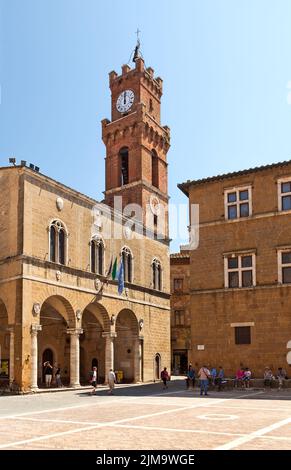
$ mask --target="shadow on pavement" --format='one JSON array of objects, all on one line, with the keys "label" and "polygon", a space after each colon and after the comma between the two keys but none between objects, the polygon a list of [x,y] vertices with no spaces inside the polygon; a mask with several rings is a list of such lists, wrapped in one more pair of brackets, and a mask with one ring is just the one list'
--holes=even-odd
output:
[{"label": "shadow on pavement", "polygon": [[[280,390],[276,389],[272,390],[257,389],[253,388],[247,389],[229,389],[218,391],[210,388],[207,396],[200,397],[200,387],[196,387],[193,389],[186,389],[184,379],[170,381],[167,389],[163,390],[163,386],[160,382],[156,383],[129,385],[116,384],[116,385],[112,395],[108,394],[108,388],[103,386],[96,390],[96,393],[91,397],[105,396],[112,397],[110,396],[138,397],[136,396],[148,398],[157,396],[167,398],[171,397],[194,398],[212,398],[223,399],[221,398],[237,399],[276,400],[291,400],[291,390]],[[76,393],[79,397],[87,397],[91,394],[91,390],[87,390]]]}]

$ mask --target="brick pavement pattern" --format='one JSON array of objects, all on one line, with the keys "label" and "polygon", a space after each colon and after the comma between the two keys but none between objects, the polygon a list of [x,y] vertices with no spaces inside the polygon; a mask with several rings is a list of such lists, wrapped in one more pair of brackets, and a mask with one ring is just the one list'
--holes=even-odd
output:
[{"label": "brick pavement pattern", "polygon": [[113,396],[108,395],[106,387],[100,387],[96,396],[89,396],[88,389],[68,392],[4,397],[0,399],[0,450],[15,449],[88,450],[155,450],[162,449],[185,450],[224,449],[228,450],[245,449],[270,449],[291,450],[291,391],[240,390],[219,392],[214,391],[207,397],[199,397],[199,389],[185,390],[185,381],[180,379],[171,381],[168,390],[163,391],[160,383],[129,386],[118,386]]}]

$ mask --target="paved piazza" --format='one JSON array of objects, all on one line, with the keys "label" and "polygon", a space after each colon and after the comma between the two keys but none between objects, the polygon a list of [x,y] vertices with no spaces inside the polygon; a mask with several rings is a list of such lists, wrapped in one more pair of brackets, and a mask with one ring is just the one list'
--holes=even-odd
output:
[{"label": "paved piazza", "polygon": [[89,449],[112,450],[135,449],[140,450],[169,449],[173,450],[224,449],[291,449],[291,391],[238,390],[226,392],[210,392],[209,397],[200,397],[198,389],[186,391],[185,383],[183,379],[170,381],[168,390],[162,391],[161,383],[130,386],[118,385],[113,396],[108,396],[106,387],[99,387],[97,396],[89,396],[88,390],[79,390],[63,392],[9,397],[0,396],[0,449]]}]

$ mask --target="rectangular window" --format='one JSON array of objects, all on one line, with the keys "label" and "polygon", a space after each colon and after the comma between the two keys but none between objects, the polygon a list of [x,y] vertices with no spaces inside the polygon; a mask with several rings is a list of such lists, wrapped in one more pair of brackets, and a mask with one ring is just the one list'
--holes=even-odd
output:
[{"label": "rectangular window", "polygon": [[287,284],[291,283],[291,248],[290,251],[283,251],[279,252],[279,279],[282,283]]},{"label": "rectangular window", "polygon": [[234,328],[235,332],[235,344],[239,345],[240,344],[251,344],[251,327],[249,326],[245,326],[241,327],[236,327]]},{"label": "rectangular window", "polygon": [[284,211],[291,210],[291,177],[287,178],[289,179],[279,180],[278,183],[278,210],[280,211]]},{"label": "rectangular window", "polygon": [[183,279],[181,279],[175,278],[174,281],[174,292],[179,292],[183,291]]},{"label": "rectangular window", "polygon": [[184,326],[185,324],[185,312],[182,310],[175,310],[174,314],[175,318],[175,326]]},{"label": "rectangular window", "polygon": [[252,214],[251,199],[251,187],[250,186],[243,188],[236,188],[229,190],[225,190],[225,219],[230,220],[241,218],[248,217]]},{"label": "rectangular window", "polygon": [[240,255],[235,254],[230,256],[225,257],[225,287],[230,288],[250,287],[255,286],[255,255],[253,252],[252,254]]}]

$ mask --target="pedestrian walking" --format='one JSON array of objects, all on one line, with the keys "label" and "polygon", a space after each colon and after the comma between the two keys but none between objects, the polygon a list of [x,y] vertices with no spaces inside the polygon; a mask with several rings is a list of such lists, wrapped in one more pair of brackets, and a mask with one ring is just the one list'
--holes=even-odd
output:
[{"label": "pedestrian walking", "polygon": [[109,389],[108,394],[113,394],[113,390],[115,386],[116,380],[116,376],[113,370],[114,369],[110,369],[109,373],[108,374],[108,381]]},{"label": "pedestrian walking", "polygon": [[46,387],[50,387],[52,380],[53,371],[53,367],[48,360],[44,364],[44,369],[45,383]]},{"label": "pedestrian walking", "polygon": [[95,392],[96,394],[97,382],[97,368],[98,367],[94,366],[92,371],[91,374],[90,381],[93,388],[92,392],[91,390],[91,394],[92,396]]},{"label": "pedestrian walking", "polygon": [[166,367],[164,367],[163,371],[161,373],[161,379],[163,383],[163,390],[167,389],[168,388],[167,383],[170,379],[170,377]]}]

